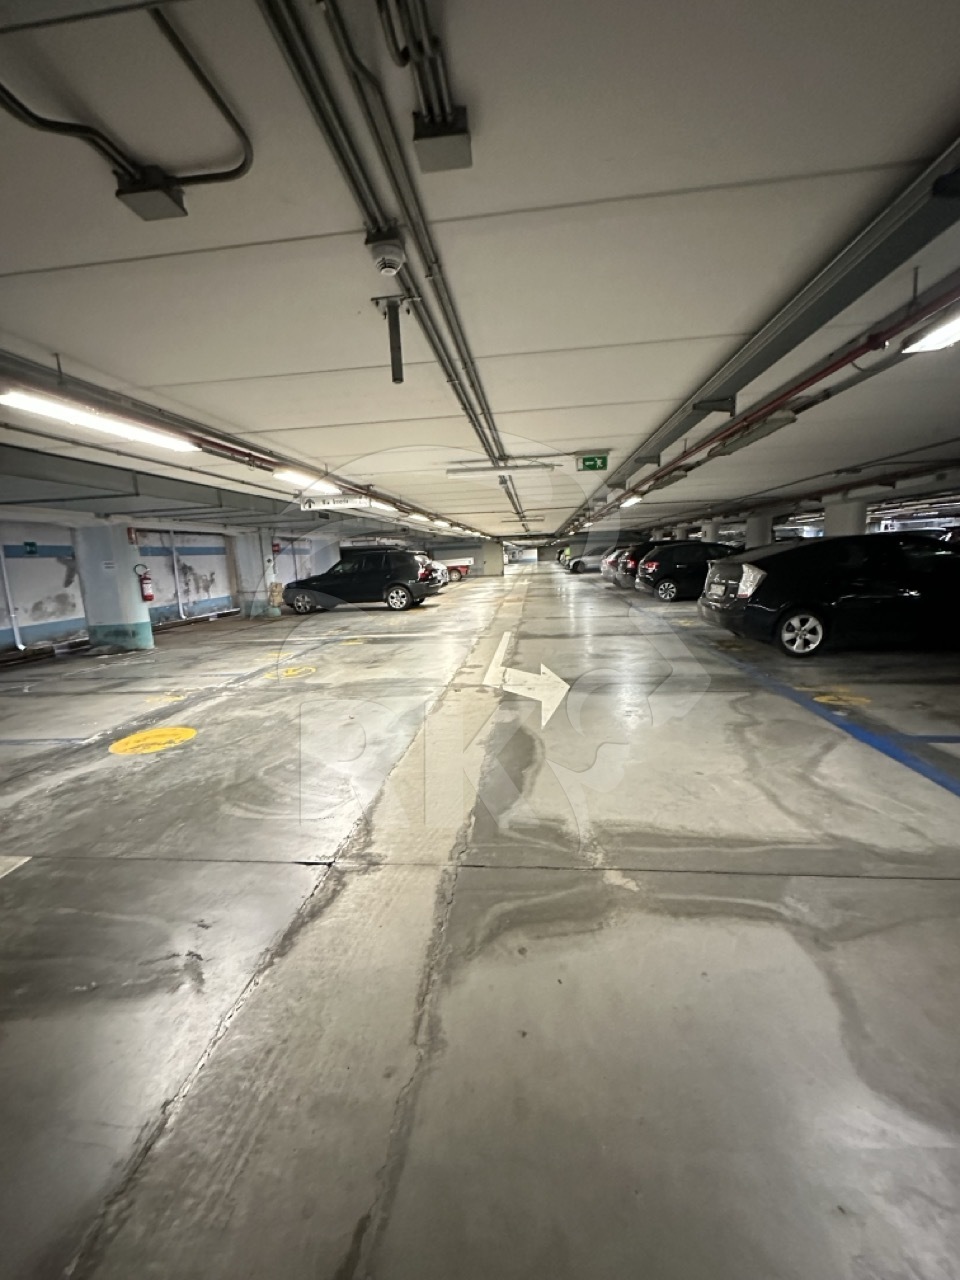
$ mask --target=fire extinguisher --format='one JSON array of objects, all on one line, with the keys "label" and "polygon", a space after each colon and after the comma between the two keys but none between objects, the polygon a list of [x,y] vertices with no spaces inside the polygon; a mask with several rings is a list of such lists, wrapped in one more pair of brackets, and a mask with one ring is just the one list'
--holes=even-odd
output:
[{"label": "fire extinguisher", "polygon": [[145,602],[153,601],[155,598],[151,576],[146,565],[142,564],[135,565],[134,570],[138,577],[142,600]]}]

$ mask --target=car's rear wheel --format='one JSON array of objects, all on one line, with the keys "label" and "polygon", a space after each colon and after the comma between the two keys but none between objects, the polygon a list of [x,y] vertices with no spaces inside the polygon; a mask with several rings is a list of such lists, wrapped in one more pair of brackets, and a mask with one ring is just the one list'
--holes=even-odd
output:
[{"label": "car's rear wheel", "polygon": [[291,599],[291,606],[296,613],[303,615],[308,614],[316,610],[318,606],[314,597],[309,592],[299,592]]},{"label": "car's rear wheel", "polygon": [[409,609],[415,603],[412,594],[403,584],[395,584],[386,591],[385,602],[390,609],[397,611]]},{"label": "car's rear wheel", "polygon": [[448,571],[449,582],[456,582],[461,580],[463,575],[459,569],[455,568],[450,568]]},{"label": "car's rear wheel", "polygon": [[585,571],[585,567],[582,561],[579,560],[572,563],[571,568],[573,573],[581,573]]},{"label": "car's rear wheel", "polygon": [[794,609],[787,612],[779,622],[776,635],[778,644],[782,651],[791,657],[804,658],[811,657],[822,648],[826,637],[826,626],[822,618],[816,611],[809,609]]},{"label": "car's rear wheel", "polygon": [[678,592],[678,588],[676,583],[672,580],[664,578],[658,582],[655,589],[656,593],[658,599],[664,602],[671,602],[677,599]]}]

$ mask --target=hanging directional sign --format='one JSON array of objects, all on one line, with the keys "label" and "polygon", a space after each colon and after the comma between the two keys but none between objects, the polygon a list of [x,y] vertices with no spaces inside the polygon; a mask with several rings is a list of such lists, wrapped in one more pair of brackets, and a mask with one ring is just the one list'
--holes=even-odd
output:
[{"label": "hanging directional sign", "polygon": [[595,453],[593,454],[578,454],[576,458],[577,470],[582,471],[606,471],[608,463],[608,453]]},{"label": "hanging directional sign", "polygon": [[372,507],[371,499],[366,497],[350,495],[345,495],[337,497],[320,497],[312,498],[304,496],[300,504],[302,510],[326,509],[362,509]]}]

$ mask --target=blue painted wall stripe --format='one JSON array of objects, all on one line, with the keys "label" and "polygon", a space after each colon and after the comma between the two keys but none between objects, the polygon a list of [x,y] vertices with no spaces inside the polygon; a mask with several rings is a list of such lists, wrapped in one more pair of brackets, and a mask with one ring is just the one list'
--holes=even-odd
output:
[{"label": "blue painted wall stripe", "polygon": [[74,549],[71,545],[39,544],[35,553],[27,551],[23,543],[17,544],[4,544],[3,550],[5,558],[12,559],[24,558],[28,559],[49,558],[74,558]]},{"label": "blue painted wall stripe", "polygon": [[[190,556],[207,555],[226,556],[226,546],[178,546],[176,548],[178,556]],[[147,556],[163,556],[170,557],[172,553],[169,547],[149,545],[141,545],[139,549],[139,554]]]},{"label": "blue painted wall stripe", "polygon": [[[20,630],[23,642],[27,644],[39,641],[53,641],[64,640],[85,632],[87,624],[84,616],[50,622],[21,625]],[[15,642],[12,628],[0,628],[0,649],[14,648]]]}]

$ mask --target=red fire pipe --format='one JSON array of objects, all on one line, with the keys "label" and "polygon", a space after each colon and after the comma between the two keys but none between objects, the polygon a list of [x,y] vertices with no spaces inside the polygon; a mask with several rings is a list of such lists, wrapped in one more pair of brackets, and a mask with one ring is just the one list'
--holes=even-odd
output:
[{"label": "red fire pipe", "polygon": [[[785,405],[797,395],[850,365],[863,356],[884,347],[894,338],[931,316],[960,300],[960,287],[956,287],[932,300],[900,320],[866,336],[862,341],[757,407],[746,411],[723,428],[702,440],[640,482],[645,487],[682,466],[686,460],[745,430]],[[619,507],[622,497],[592,518],[596,519]],[[638,492],[636,488],[628,491],[627,495]]]}]

